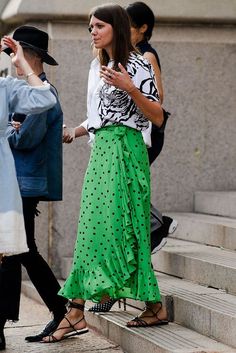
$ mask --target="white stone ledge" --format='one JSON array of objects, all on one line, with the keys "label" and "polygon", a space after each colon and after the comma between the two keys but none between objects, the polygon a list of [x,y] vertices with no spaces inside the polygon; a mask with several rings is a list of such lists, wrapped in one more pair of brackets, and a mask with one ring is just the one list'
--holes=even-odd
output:
[{"label": "white stone ledge", "polygon": [[[236,0],[196,0],[192,1],[188,0],[146,0],[146,2],[153,10],[159,22],[166,22],[183,23],[187,22],[194,23],[215,23],[236,24]],[[4,9],[0,9],[0,13],[2,21],[8,23],[21,22],[36,19],[44,20],[61,19],[67,20],[78,19],[83,20],[87,19],[89,11],[93,6],[104,3],[104,0],[29,0],[9,0],[8,3]],[[123,6],[129,4],[133,0],[117,0],[110,2],[118,3]]]},{"label": "white stone ledge", "polygon": [[1,0],[0,3],[0,15],[8,2],[8,0]]}]

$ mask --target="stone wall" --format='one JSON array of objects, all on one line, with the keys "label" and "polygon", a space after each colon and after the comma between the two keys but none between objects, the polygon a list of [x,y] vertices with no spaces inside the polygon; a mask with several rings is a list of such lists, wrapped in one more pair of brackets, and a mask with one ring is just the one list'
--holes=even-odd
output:
[{"label": "stone wall", "polygon": [[[172,114],[167,126],[165,144],[162,154],[152,167],[152,202],[164,211],[192,211],[194,191],[199,190],[236,190],[236,139],[235,104],[236,89],[235,62],[236,57],[235,12],[233,12],[235,1],[223,1],[226,5],[231,3],[231,7],[219,8],[219,12],[209,5],[212,1],[198,2],[199,6],[205,4],[205,12],[196,8],[196,2],[183,1],[172,1],[173,6],[166,7],[171,1],[147,1],[157,12],[160,4],[160,21],[158,15],[152,43],[160,55],[165,93],[165,106]],[[49,78],[58,89],[65,117],[65,121],[68,126],[76,126],[86,118],[86,94],[89,65],[92,58],[89,36],[85,19],[88,9],[100,2],[90,1],[83,2],[84,6],[78,7],[79,2],[67,1],[68,5],[62,17],[62,0],[58,1],[53,14],[52,8],[56,2],[51,0],[46,7],[42,7],[42,1],[31,0],[31,5],[39,4],[37,13],[25,7],[25,1],[21,1],[22,5],[11,17],[6,10],[3,20],[11,26],[26,22],[47,30],[51,38],[50,51],[60,64],[59,68],[47,67]],[[73,144],[64,146],[64,201],[52,204],[41,204],[42,217],[37,221],[37,229],[40,247],[52,263],[55,270],[59,275],[61,258],[72,254],[76,233],[82,183],[90,151],[86,138],[76,139]],[[73,3],[75,7],[74,16],[68,12]],[[6,67],[1,58],[0,70]],[[192,12],[187,16],[190,4],[192,3]],[[48,16],[40,14],[46,12],[49,3]],[[119,1],[120,4],[128,4],[128,1]]]}]

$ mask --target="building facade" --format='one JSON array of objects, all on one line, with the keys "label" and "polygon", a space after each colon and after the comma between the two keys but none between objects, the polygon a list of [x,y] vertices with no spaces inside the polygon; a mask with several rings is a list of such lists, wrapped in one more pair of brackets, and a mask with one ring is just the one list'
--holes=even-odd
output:
[{"label": "building facade", "polygon": [[[153,9],[156,16],[156,25],[151,42],[158,52],[161,60],[165,98],[164,107],[172,113],[167,125],[165,145],[162,153],[152,168],[152,201],[163,211],[192,211],[194,192],[198,190],[236,190],[236,184],[236,74],[236,0],[149,0],[145,1]],[[104,1],[86,0],[0,0],[0,35],[9,33],[20,24],[32,24],[48,32],[51,39],[49,51],[59,63],[59,67],[47,67],[47,73],[59,91],[65,122],[69,126],[76,126],[86,118],[86,93],[89,64],[92,59],[90,36],[87,30],[87,19],[89,11],[93,6],[104,3]],[[41,204],[42,215],[38,221],[38,240],[43,251],[60,277],[62,259],[72,254],[76,233],[82,183],[90,151],[86,138],[81,138],[69,145],[64,145],[64,202]],[[0,61],[0,75],[12,74],[12,69],[8,57],[2,53]],[[121,5],[126,5],[133,1],[113,1]]]}]

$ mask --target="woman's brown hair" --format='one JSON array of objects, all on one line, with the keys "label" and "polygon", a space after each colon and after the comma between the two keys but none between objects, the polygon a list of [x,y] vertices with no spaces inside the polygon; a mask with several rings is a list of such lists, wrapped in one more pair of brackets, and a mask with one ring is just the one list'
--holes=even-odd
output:
[{"label": "woman's brown hair", "polygon": [[[118,5],[114,4],[106,4],[99,6],[92,9],[89,15],[89,20],[93,16],[104,22],[108,23],[112,26],[113,30],[113,37],[112,50],[114,63],[113,68],[118,70],[118,63],[120,63],[125,67],[126,67],[130,53],[130,52],[135,50],[131,42],[130,22],[129,17],[125,9]],[[107,52],[103,49],[99,49],[98,53],[101,64],[107,66],[110,59]]]}]

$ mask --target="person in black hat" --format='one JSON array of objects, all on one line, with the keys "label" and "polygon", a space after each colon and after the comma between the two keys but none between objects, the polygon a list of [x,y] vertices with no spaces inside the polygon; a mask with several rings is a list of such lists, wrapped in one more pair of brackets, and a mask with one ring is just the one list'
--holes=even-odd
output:
[{"label": "person in black hat", "polygon": [[[37,54],[38,54],[41,59],[41,61],[54,66],[59,65],[53,57],[49,55],[48,50],[48,42],[49,38],[47,33],[35,27],[29,26],[21,26],[14,31],[13,38],[14,40],[19,41],[23,49],[27,49],[25,48],[31,49]],[[10,55],[12,51],[11,50],[10,48],[5,48],[4,52]]]},{"label": "person in black hat", "polygon": [[[7,320],[18,320],[21,285],[21,264],[25,267],[32,282],[54,318],[39,335],[26,337],[27,341],[32,342],[39,341],[55,330],[65,313],[67,300],[57,295],[60,286],[49,266],[38,251],[35,239],[35,218],[39,213],[37,206],[40,201],[58,201],[62,199],[62,130],[63,116],[56,89],[51,85],[50,89],[56,98],[57,102],[55,106],[43,113],[31,115],[23,115],[16,111],[10,119],[7,134],[9,143],[14,157],[18,181],[22,198],[24,220],[29,252],[17,255],[4,257],[0,269],[0,327],[2,331]],[[34,27],[28,26],[21,26],[14,31],[13,38],[21,44],[26,59],[32,69],[27,78],[35,74],[43,81],[48,81],[44,72],[43,64],[58,65],[54,58],[48,54],[48,34]],[[25,75],[18,66],[16,70],[19,77]],[[11,48],[6,48],[5,52],[11,55]],[[19,129],[16,124],[20,122]]]}]

